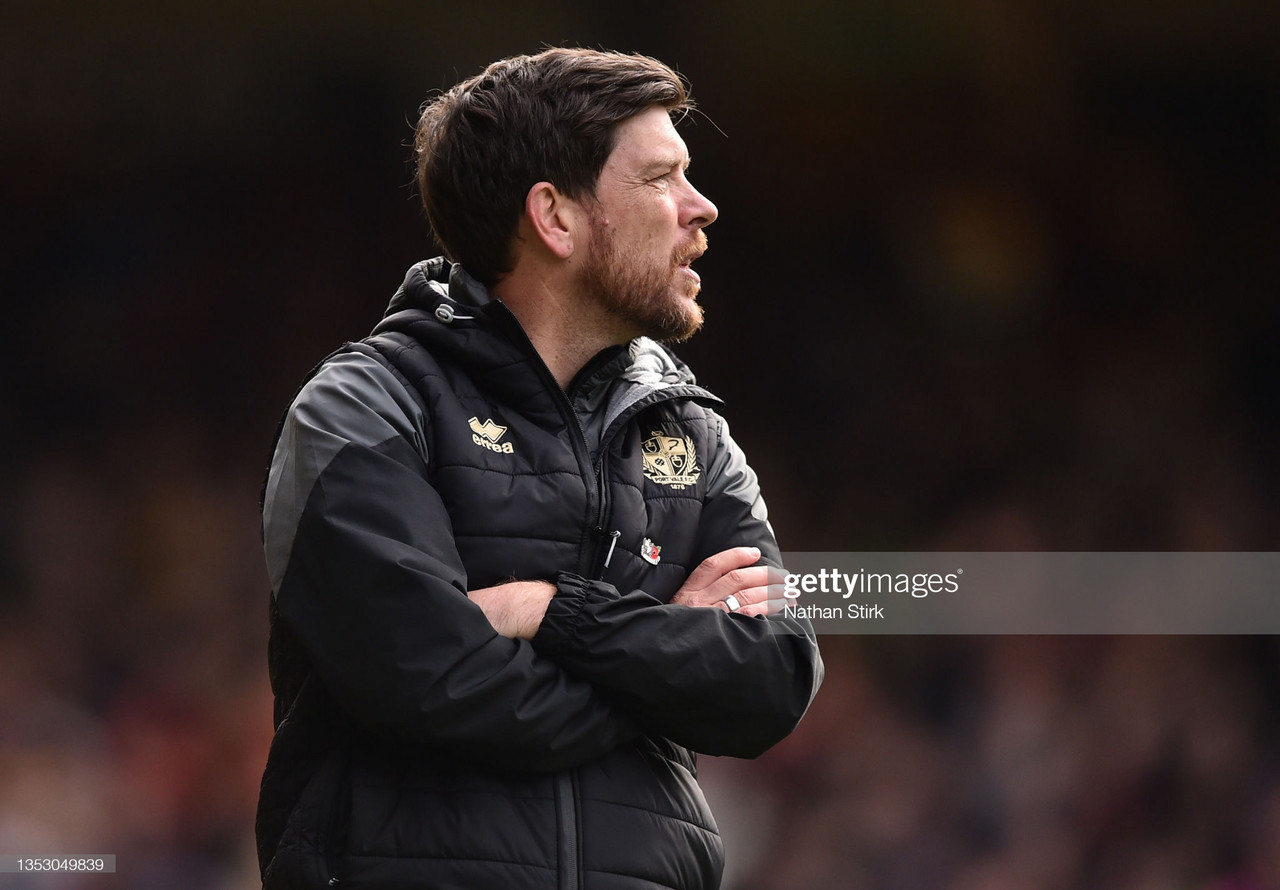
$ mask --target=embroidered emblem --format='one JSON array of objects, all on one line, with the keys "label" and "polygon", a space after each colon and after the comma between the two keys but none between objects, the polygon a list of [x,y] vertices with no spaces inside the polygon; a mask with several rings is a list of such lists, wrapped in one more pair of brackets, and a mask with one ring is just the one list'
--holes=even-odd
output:
[{"label": "embroidered emblem", "polygon": [[653,430],[651,437],[642,444],[643,472],[645,476],[655,483],[670,486],[674,489],[682,489],[697,482],[701,472],[697,462],[695,448],[691,438],[667,436]]},{"label": "embroidered emblem", "polygon": [[647,562],[653,565],[657,565],[660,560],[660,556],[661,546],[656,544],[646,536],[643,541],[640,553],[641,557]]},{"label": "embroidered emblem", "polygon": [[512,443],[508,442],[499,444],[499,441],[507,431],[508,427],[499,425],[487,418],[482,424],[474,415],[469,421],[469,425],[473,432],[473,440],[476,444],[496,452],[510,454],[514,453]]}]

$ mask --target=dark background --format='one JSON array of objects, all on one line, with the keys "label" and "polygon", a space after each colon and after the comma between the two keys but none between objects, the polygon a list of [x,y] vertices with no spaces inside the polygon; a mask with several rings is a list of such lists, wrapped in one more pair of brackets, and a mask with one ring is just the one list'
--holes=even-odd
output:
[{"label": "dark background", "polygon": [[[257,542],[256,499],[274,424],[304,372],[331,348],[370,329],[410,263],[435,253],[410,183],[410,128],[422,100],[502,56],[566,43],[649,53],[689,77],[702,110],[682,127],[695,159],[691,178],[721,209],[701,271],[708,327],[679,351],[717,394],[760,476],[784,550],[1280,550],[1280,305],[1280,8],[1273,2],[1176,3],[1019,0],[649,4],[332,2],[173,4],[46,2],[7,12],[0,38],[0,275],[5,311],[0,418],[0,852],[116,852],[121,872],[85,887],[252,887],[251,814],[270,728],[264,657],[267,583]],[[830,678],[798,734],[757,763],[703,761],[730,847],[730,888],[1280,888],[1280,762],[1277,758],[1277,645],[1263,638],[825,638]],[[20,886],[81,886],[46,877]]]}]

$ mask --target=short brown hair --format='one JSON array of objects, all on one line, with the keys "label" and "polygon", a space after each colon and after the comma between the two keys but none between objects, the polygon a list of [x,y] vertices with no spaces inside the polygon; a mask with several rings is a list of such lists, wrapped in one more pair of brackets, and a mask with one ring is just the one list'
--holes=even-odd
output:
[{"label": "short brown hair", "polygon": [[476,278],[490,286],[511,269],[512,244],[530,187],[545,180],[573,199],[593,195],[598,177],[615,143],[616,125],[655,105],[676,113],[693,107],[684,79],[668,66],[644,55],[556,47],[540,53],[503,59],[424,105],[416,130],[417,184],[435,237],[451,260],[462,264]]}]

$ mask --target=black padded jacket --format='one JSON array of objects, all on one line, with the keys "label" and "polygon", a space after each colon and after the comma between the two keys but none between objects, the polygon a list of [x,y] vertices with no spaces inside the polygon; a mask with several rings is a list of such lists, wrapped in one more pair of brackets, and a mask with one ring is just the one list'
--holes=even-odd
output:
[{"label": "black padded jacket", "polygon": [[[756,481],[707,392],[669,351],[646,338],[601,354],[562,391],[509,310],[461,270],[438,259],[413,266],[374,334],[331,355],[304,384],[284,418],[264,492],[263,534],[272,587],[270,662],[277,726],[262,783],[257,825],[259,854],[266,888],[334,886],[618,890],[717,887],[723,864],[722,843],[696,780],[695,752],[755,757],[791,731],[816,693],[823,671],[812,630],[802,618],[752,617],[667,603],[700,560],[734,545],[757,546],[765,563],[780,564]],[[532,642],[500,637],[465,592],[512,579],[553,581],[558,589]]]}]

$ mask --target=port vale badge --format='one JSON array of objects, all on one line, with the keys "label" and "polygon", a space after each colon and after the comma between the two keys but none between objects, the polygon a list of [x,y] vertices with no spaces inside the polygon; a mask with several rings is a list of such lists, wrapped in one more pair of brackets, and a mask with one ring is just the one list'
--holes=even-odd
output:
[{"label": "port vale badge", "polygon": [[696,484],[701,472],[697,462],[696,451],[691,438],[667,436],[655,431],[642,445],[643,469],[644,475],[653,482],[679,489]]},{"label": "port vale badge", "polygon": [[490,418],[481,423],[476,416],[469,419],[469,425],[473,432],[472,439],[476,444],[498,453],[513,454],[513,447],[511,442],[499,443],[499,441],[507,431],[508,427],[495,424]]}]

